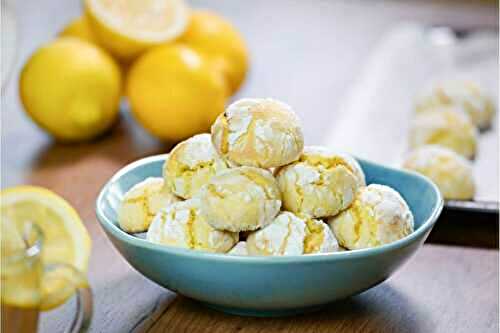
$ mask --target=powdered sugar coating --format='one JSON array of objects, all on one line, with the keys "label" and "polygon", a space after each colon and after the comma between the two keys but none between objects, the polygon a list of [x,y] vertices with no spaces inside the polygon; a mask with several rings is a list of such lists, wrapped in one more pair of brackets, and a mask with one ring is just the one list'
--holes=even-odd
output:
[{"label": "powdered sugar coating", "polygon": [[348,209],[337,216],[329,219],[328,223],[338,240],[341,246],[345,247],[351,250],[378,246],[390,243],[409,235],[414,230],[414,221],[413,216],[407,204],[398,192],[388,186],[376,184],[372,184],[368,186],[360,188],[352,205]]},{"label": "powdered sugar coating", "polygon": [[403,164],[404,168],[416,171],[430,178],[439,188],[444,198],[448,199],[465,200],[473,198],[475,191],[475,186],[473,176],[473,171],[471,162],[453,151],[446,148],[434,145],[427,145],[413,151],[407,155]]},{"label": "powdered sugar coating", "polygon": [[189,199],[218,172],[227,168],[227,164],[218,154],[213,147],[210,134],[198,134],[178,144],[171,152],[168,160],[165,162],[163,172],[166,184],[174,193],[183,198]]},{"label": "powdered sugar coating", "polygon": [[484,93],[484,89],[476,82],[464,80],[451,80],[428,85],[418,97],[416,103],[416,111],[418,112],[439,106],[453,106],[460,109],[468,115],[474,125],[480,128],[485,128],[489,127],[496,112],[494,104],[492,99]]},{"label": "powdered sugar coating", "polygon": [[127,232],[142,232],[148,229],[154,216],[160,209],[180,200],[167,188],[165,188],[163,179],[158,177],[150,177],[136,184],[126,192],[124,196],[118,212],[118,219],[120,228]]},{"label": "powdered sugar coating", "polygon": [[155,216],[147,233],[146,239],[154,243],[192,249],[204,250],[211,252],[228,252],[238,240],[238,234],[214,229],[202,217],[199,212],[199,202],[195,199],[192,199],[175,203],[163,209]]},{"label": "powdered sugar coating", "polygon": [[186,248],[191,248],[189,237],[189,228],[188,223],[190,219],[190,210],[189,203],[181,202],[177,205],[160,210],[155,216],[151,225],[147,232],[146,239],[151,242],[159,244],[166,244]]},{"label": "powdered sugar coating", "polygon": [[324,147],[306,147],[299,160],[276,170],[276,176],[283,198],[283,205],[285,209],[300,215],[319,218],[332,216],[347,208],[353,200],[356,190],[365,183],[363,172],[357,163],[353,163],[353,159],[344,154],[331,151]]},{"label": "powdered sugar coating", "polygon": [[234,232],[258,229],[269,224],[279,212],[281,205],[281,195],[275,179],[269,171],[262,169],[251,167],[239,167],[225,170],[213,177],[209,183],[200,190],[197,196],[201,202],[201,211],[209,224],[216,229],[233,231]]},{"label": "powdered sugar coating", "polygon": [[[389,226],[398,223],[409,226],[413,229],[414,225],[413,216],[406,202],[397,191],[388,186],[376,184],[372,184],[360,191],[359,200],[362,205],[373,207],[374,216],[376,220],[381,221],[383,226]],[[379,230],[381,238],[382,239],[386,233],[384,229]]]},{"label": "powdered sugar coating", "polygon": [[304,252],[304,241],[306,234],[306,226],[304,221],[293,214],[289,212],[281,212],[272,223],[265,227],[250,234],[247,238],[247,250],[250,255],[262,255],[266,256],[277,255],[302,255]]},{"label": "powdered sugar coating", "polygon": [[306,219],[306,237],[304,241],[304,254],[324,253],[328,253],[335,252],[339,251],[339,245],[337,240],[333,233],[327,224],[320,220],[314,219]]},{"label": "powdered sugar coating", "polygon": [[429,144],[436,144],[451,149],[468,158],[472,158],[476,154],[477,138],[477,131],[466,115],[453,109],[453,107],[439,107],[417,114],[412,123],[410,131],[410,147],[415,148]]},{"label": "powdered sugar coating", "polygon": [[219,154],[236,165],[254,166],[264,168],[278,167],[289,163],[297,159],[303,148],[303,137],[298,118],[289,106],[284,103],[271,99],[246,98],[235,102],[228,107],[226,111],[218,117],[212,127],[212,141]]}]

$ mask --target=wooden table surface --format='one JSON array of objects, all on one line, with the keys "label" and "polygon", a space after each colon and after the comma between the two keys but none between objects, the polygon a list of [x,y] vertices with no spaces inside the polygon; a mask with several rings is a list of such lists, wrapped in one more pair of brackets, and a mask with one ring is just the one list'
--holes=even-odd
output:
[{"label": "wooden table surface", "polygon": [[[274,319],[253,319],[226,315],[209,310],[193,301],[177,296],[147,280],[131,268],[112,246],[97,223],[94,213],[94,202],[99,189],[111,175],[127,163],[144,156],[168,151],[173,144],[156,142],[134,124],[125,107],[121,120],[109,134],[92,143],[70,146],[56,144],[24,116],[17,95],[17,80],[20,67],[34,49],[51,38],[69,20],[81,11],[78,1],[16,2],[20,40],[16,70],[2,98],[1,188],[21,184],[42,185],[66,197],[80,213],[92,237],[93,246],[88,275],[94,292],[94,316],[91,332],[127,332],[131,331],[168,332],[489,332],[498,332],[498,251],[492,250],[426,244],[414,258],[388,281],[358,296],[332,305],[319,312],[290,318]],[[215,2],[194,2],[195,6],[215,9],[230,18],[243,32],[251,50],[252,69],[246,84],[237,96],[272,96],[285,100],[295,107],[303,120],[306,141],[311,144],[321,143],[335,117],[335,108],[353,80],[359,67],[383,33],[400,19],[411,19],[437,23],[459,23],[466,26],[495,25],[498,19],[498,11],[493,7],[461,5],[451,7],[446,3],[417,5],[408,2],[398,3],[348,2],[263,1],[241,2],[228,0]],[[73,312],[74,300],[58,309],[43,315],[40,330],[44,332],[62,332]]]}]

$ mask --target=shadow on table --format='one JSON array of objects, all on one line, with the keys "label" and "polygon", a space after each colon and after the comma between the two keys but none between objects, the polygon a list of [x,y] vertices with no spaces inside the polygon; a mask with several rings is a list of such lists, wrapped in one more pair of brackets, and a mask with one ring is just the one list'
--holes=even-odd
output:
[{"label": "shadow on table", "polygon": [[24,183],[45,187],[64,197],[81,215],[83,221],[89,221],[86,225],[93,235],[101,232],[95,222],[94,203],[99,191],[112,175],[125,165],[143,157],[168,152],[172,145],[162,143],[154,139],[133,123],[129,116],[123,115],[118,123],[104,136],[91,142],[71,145],[56,143],[49,143],[34,153],[25,170],[26,176],[23,180]]},{"label": "shadow on table", "polygon": [[319,311],[292,317],[272,318],[257,318],[233,316],[209,309],[195,301],[184,297],[179,297],[156,323],[151,328],[148,332],[179,331],[221,332],[225,331],[274,332],[341,332],[345,331],[364,332],[431,332],[434,325],[429,320],[430,316],[424,308],[414,303],[403,294],[388,283],[384,283],[378,287],[354,297],[328,305]]},{"label": "shadow on table", "polygon": [[35,155],[32,162],[32,168],[35,170],[63,166],[67,164],[75,164],[80,160],[86,158],[100,158],[113,160],[119,165],[124,165],[143,157],[168,152],[173,147],[173,143],[166,143],[158,141],[145,132],[138,124],[133,121],[130,114],[122,112],[120,119],[108,132],[93,140],[85,143],[69,144],[59,143],[55,141],[51,141],[40,149]]}]

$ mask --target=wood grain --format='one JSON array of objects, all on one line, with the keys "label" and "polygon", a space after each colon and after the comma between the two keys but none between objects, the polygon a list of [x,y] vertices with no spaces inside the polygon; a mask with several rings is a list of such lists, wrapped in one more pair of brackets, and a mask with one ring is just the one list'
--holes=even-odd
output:
[{"label": "wood grain", "polygon": [[251,318],[228,315],[217,312],[186,298],[180,297],[172,304],[161,318],[148,332],[211,332],[215,333],[230,332],[250,333],[259,332],[418,332],[426,333],[435,332],[498,332],[498,264],[498,251],[427,245],[400,271],[390,280],[362,294],[343,301],[332,304],[317,312],[294,317],[280,318]]},{"label": "wood grain", "polygon": [[[22,65],[35,48],[51,39],[70,19],[80,14],[80,1],[51,0],[47,1],[19,1],[15,3],[19,21],[20,42],[16,69],[2,99],[1,126],[1,188],[22,184],[30,184],[44,186],[64,196],[80,213],[92,237],[93,245],[88,277],[94,291],[95,311],[90,331],[107,333],[151,330],[155,332],[237,331],[254,332],[290,331],[311,332],[331,331],[398,332],[494,332],[498,327],[498,252],[482,250],[427,246],[401,271],[390,281],[362,295],[331,306],[317,313],[286,319],[256,319],[227,316],[206,309],[187,299],[179,298],[173,307],[167,307],[175,295],[144,278],[130,267],[112,246],[97,223],[94,213],[94,201],[99,190],[112,174],[129,162],[145,156],[169,151],[172,144],[161,144],[150,137],[132,121],[126,106],[123,107],[121,120],[110,133],[93,142],[69,146],[56,144],[24,115],[17,94],[17,78]],[[496,25],[499,11],[472,5],[454,6],[390,2],[386,3],[317,1],[313,4],[305,1],[256,1],[240,2],[225,0],[216,2],[193,1],[194,6],[214,9],[231,19],[243,33],[251,51],[252,69],[245,85],[235,98],[243,96],[270,96],[285,100],[295,107],[302,119],[306,139],[309,144],[320,144],[336,118],[336,107],[357,74],[359,66],[384,32],[400,19],[415,19],[430,22],[459,22],[465,26]],[[74,303],[70,303],[42,316],[40,332],[62,332],[72,317]]]}]

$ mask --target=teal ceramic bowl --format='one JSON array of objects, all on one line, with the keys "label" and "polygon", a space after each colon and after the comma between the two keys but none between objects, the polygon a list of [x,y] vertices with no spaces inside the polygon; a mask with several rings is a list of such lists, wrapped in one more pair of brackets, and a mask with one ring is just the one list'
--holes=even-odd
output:
[{"label": "teal ceramic bowl", "polygon": [[216,254],[158,245],[126,233],[118,227],[117,210],[124,193],[132,186],[150,176],[161,176],[162,167],[166,154],[141,159],[123,168],[104,186],[97,199],[97,216],[108,237],[130,265],[146,277],[164,287],[223,311],[235,314],[257,316],[271,316],[288,315],[311,310],[328,303],[360,293],[381,283],[412,256],[426,239],[441,211],[443,202],[437,187],[427,179],[419,175],[359,160],[369,182],[388,185],[400,192],[410,206],[415,218],[415,231],[407,237],[396,242],[376,248],[316,255],[273,257],[245,257]]}]

